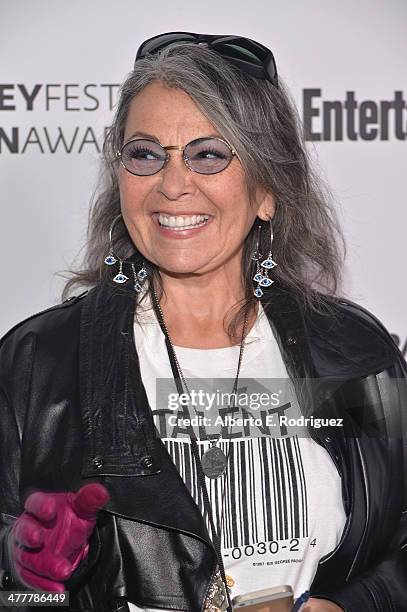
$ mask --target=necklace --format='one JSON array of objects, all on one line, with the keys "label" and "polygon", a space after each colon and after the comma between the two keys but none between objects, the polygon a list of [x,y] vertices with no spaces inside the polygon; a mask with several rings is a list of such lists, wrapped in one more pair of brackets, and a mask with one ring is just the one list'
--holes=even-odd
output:
[{"label": "necklace", "polygon": [[[192,453],[197,467],[197,473],[203,497],[205,509],[208,515],[212,533],[212,538],[218,564],[217,568],[212,577],[211,582],[203,608],[206,612],[232,612],[232,607],[230,595],[230,588],[235,583],[231,577],[226,575],[221,552],[221,528],[223,520],[223,501],[220,525],[215,527],[211,505],[205,480],[205,475],[209,478],[218,478],[224,474],[227,467],[230,450],[230,444],[227,455],[216,445],[222,433],[208,439],[212,446],[200,457],[196,437],[193,428],[190,433]],[[172,370],[178,393],[183,393],[183,386],[187,391],[190,399],[191,395],[164,320],[164,316],[156,295],[154,286],[152,286],[153,305],[158,321],[163,332]],[[247,325],[247,313],[246,311],[242,329],[238,365],[232,392],[233,401],[235,399],[244,350],[245,333]],[[225,495],[225,487],[221,496],[223,500]]]},{"label": "necklace", "polygon": [[[200,459],[200,462],[204,475],[211,479],[217,479],[225,473],[228,461],[228,457],[221,448],[217,446],[221,433],[208,438],[211,446],[205,451]],[[164,318],[164,316],[156,295],[155,289],[153,287],[153,303],[159,323],[164,333],[170,358],[171,366],[175,365],[175,377],[177,383],[176,373],[181,380],[183,388],[187,391],[188,398],[191,398],[191,393],[188,386],[183,372],[179,362],[170,336]],[[234,402],[236,397],[239,376],[243,357],[245,333],[247,325],[247,312],[243,323],[237,370],[232,390],[232,395],[233,401],[231,407],[235,406]],[[191,432],[191,440],[197,437]]]}]

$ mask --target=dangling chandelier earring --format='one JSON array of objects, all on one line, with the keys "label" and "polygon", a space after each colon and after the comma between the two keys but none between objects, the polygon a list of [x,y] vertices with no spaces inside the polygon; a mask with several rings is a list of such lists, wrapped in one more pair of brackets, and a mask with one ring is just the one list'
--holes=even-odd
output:
[{"label": "dangling chandelier earring", "polygon": [[[113,232],[118,221],[122,219],[122,215],[120,213],[112,222],[109,229],[109,254],[104,258],[104,263],[109,266],[114,266],[119,260],[119,272],[113,277],[113,281],[118,284],[126,283],[130,278],[123,273],[123,263],[130,263],[122,260],[115,255],[113,247]],[[138,294],[143,289],[141,283],[148,275],[144,262],[139,272],[136,271],[134,263],[131,263],[131,266],[134,278],[134,289]]]},{"label": "dangling chandelier earring", "polygon": [[268,288],[275,282],[269,278],[269,270],[278,265],[272,258],[272,254],[273,232],[271,219],[269,219],[270,233],[270,249],[267,258],[260,263],[262,256],[262,254],[258,251],[260,240],[261,225],[258,226],[258,232],[256,249],[252,255],[252,260],[256,261],[256,272],[253,278],[254,281],[258,283],[254,291],[255,297],[259,298],[263,296],[263,292],[262,288]]},{"label": "dangling chandelier earring", "polygon": [[148,276],[147,270],[143,264],[142,268],[137,272],[136,273],[135,266],[132,262],[131,267],[133,272],[134,278],[134,290],[139,294],[142,290],[142,286],[141,282]]}]

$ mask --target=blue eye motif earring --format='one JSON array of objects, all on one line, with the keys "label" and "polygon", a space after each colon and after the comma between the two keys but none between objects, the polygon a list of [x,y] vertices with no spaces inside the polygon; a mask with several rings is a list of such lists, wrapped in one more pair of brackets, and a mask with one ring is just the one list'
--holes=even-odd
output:
[{"label": "blue eye motif earring", "polygon": [[264,293],[262,288],[268,288],[275,282],[269,278],[269,271],[278,264],[273,260],[272,255],[273,231],[271,218],[269,219],[270,233],[270,246],[267,258],[260,262],[262,255],[258,250],[260,241],[261,224],[258,228],[258,234],[256,250],[252,253],[252,260],[256,262],[256,272],[253,278],[257,285],[253,292],[255,297],[260,298],[262,297]]},{"label": "blue eye motif earring", "polygon": [[104,263],[109,266],[112,266],[119,262],[119,271],[113,278],[114,282],[121,285],[125,283],[130,279],[123,271],[123,263],[130,263],[134,279],[134,290],[139,294],[142,290],[142,283],[148,275],[144,262],[142,266],[137,272],[134,263],[126,262],[115,255],[113,247],[113,232],[115,227],[120,220],[122,220],[122,216],[120,213],[112,222],[109,229],[109,254],[104,258]]}]

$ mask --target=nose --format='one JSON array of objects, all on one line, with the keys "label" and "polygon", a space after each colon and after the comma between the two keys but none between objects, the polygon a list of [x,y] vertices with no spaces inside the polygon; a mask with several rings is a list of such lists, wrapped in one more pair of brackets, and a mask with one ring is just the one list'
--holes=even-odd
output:
[{"label": "nose", "polygon": [[169,200],[176,200],[185,195],[189,195],[194,190],[192,173],[185,164],[182,151],[171,151],[169,159],[159,174],[160,180],[158,191],[162,194]]}]

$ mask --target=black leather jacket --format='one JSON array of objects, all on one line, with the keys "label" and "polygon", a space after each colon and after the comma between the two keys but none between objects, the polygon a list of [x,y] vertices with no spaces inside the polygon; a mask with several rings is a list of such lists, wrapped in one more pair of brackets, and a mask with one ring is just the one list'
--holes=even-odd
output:
[{"label": "black leather jacket", "polygon": [[[91,542],[91,554],[70,582],[71,604],[74,609],[126,609],[125,597],[141,606],[200,612],[216,562],[215,552],[198,509],[159,439],[157,439],[141,378],[133,334],[134,294],[105,282],[85,294],[35,315],[15,327],[2,339],[0,346],[0,523],[4,541],[8,527],[22,511],[25,497],[33,490],[76,490],[91,479],[103,482],[112,496],[106,511],[101,511]],[[302,379],[296,390],[305,409],[343,417],[346,428],[340,435],[328,429],[313,431],[314,438],[327,449],[341,473],[347,524],[337,549],[320,563],[310,592],[338,603],[347,612],[405,612],[407,608],[407,537],[403,442],[405,393],[402,381],[407,374],[403,357],[381,324],[362,308],[344,300],[333,300],[336,316],[322,316],[305,310],[293,292],[275,284],[264,307],[277,339],[291,379]],[[2,567],[7,570],[7,559],[3,545]],[[332,377],[342,380],[332,392]],[[303,383],[316,378],[317,384]]]}]

